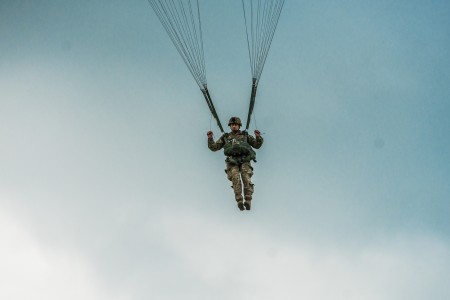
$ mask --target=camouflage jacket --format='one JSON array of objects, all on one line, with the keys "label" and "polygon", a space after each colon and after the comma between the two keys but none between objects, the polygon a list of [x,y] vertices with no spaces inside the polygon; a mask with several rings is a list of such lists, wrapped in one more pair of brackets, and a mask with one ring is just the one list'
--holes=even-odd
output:
[{"label": "camouflage jacket", "polygon": [[[221,149],[225,146],[225,144],[231,140],[232,140],[240,142],[245,141],[246,137],[246,134],[242,131],[238,131],[240,132],[234,133],[232,132],[223,134],[215,143],[213,139],[214,138],[209,138],[208,141],[208,148],[212,151],[217,151]],[[247,141],[253,148],[258,149],[262,146],[263,142],[263,138],[261,136],[257,137],[256,138],[250,135],[247,135]]]}]

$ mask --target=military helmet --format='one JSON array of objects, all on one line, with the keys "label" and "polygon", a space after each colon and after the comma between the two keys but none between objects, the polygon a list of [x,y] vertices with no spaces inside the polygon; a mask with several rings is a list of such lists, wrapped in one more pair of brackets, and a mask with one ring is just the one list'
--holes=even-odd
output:
[{"label": "military helmet", "polygon": [[240,118],[238,117],[231,117],[229,121],[228,126],[230,126],[232,124],[236,124],[242,126],[242,123]]}]

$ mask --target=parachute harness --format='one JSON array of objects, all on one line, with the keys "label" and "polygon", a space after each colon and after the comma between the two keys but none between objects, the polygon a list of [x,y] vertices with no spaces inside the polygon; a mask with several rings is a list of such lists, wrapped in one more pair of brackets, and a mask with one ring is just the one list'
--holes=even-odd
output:
[{"label": "parachute harness", "polygon": [[[147,0],[150,4],[186,65],[203,94],[211,114],[215,119],[222,133],[224,132],[207,87],[206,74],[200,13],[199,0]],[[242,0],[242,4],[246,33],[249,59],[252,76],[252,85],[249,108],[245,131],[248,130],[255,103],[257,88],[281,13],[285,0]]]}]

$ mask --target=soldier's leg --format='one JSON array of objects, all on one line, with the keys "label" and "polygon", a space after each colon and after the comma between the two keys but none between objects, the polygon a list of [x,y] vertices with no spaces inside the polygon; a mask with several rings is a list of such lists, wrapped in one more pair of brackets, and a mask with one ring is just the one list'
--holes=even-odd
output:
[{"label": "soldier's leg", "polygon": [[235,200],[237,201],[239,209],[243,210],[243,202],[242,191],[242,187],[239,169],[239,167],[240,166],[227,164],[227,170],[226,168],[227,178],[232,182],[232,186],[235,196]]},{"label": "soldier's leg", "polygon": [[254,190],[254,186],[251,180],[251,178],[253,174],[253,169],[250,163],[243,163],[240,168],[244,190],[245,206],[247,210],[250,210],[252,197]]}]

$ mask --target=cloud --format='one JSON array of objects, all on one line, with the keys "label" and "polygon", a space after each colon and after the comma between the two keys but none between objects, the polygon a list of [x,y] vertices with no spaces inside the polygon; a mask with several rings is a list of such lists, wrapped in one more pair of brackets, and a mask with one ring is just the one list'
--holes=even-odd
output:
[{"label": "cloud", "polygon": [[450,249],[448,243],[434,236],[423,236],[387,235],[376,238],[369,244],[362,244],[356,246],[317,244],[311,241],[295,239],[295,233],[287,240],[265,233],[258,229],[251,215],[233,220],[232,224],[223,219],[218,220],[193,214],[194,215],[167,215],[162,218],[161,230],[164,234],[163,242],[179,263],[176,271],[182,269],[185,275],[180,278],[180,274],[174,275],[174,279],[184,279],[180,287],[187,292],[187,299],[193,299],[184,284],[195,288],[203,294],[204,298],[229,299],[376,299],[447,299],[450,294],[450,290],[445,288],[445,278],[449,277]]},{"label": "cloud", "polygon": [[109,299],[126,299],[121,296],[111,294],[103,284],[101,279],[94,268],[74,249],[52,247],[40,242],[31,232],[24,221],[23,222],[2,205],[0,212],[0,280],[2,284],[0,299],[19,300],[38,299],[53,300],[90,299],[94,300]]},{"label": "cloud", "polygon": [[[262,223],[263,219],[255,212],[245,213],[235,210],[226,215],[206,214],[187,209],[175,211],[162,211],[148,218],[124,219],[120,228],[109,218],[105,218],[102,226],[85,231],[86,236],[96,241],[94,249],[87,240],[67,236],[64,243],[49,242],[49,236],[37,234],[36,227],[40,224],[32,224],[2,204],[0,216],[0,234],[1,238],[0,259],[0,279],[5,285],[0,291],[0,298],[13,300],[32,299],[179,299],[291,299],[296,298],[313,299],[360,299],[364,300],[381,299],[409,300],[413,299],[448,299],[450,291],[446,286],[450,268],[450,246],[447,240],[435,235],[396,232],[380,234],[371,238],[339,243],[334,239],[327,241],[316,239],[312,236],[307,237],[296,229],[285,228],[283,232],[269,231]],[[69,234],[71,228],[60,228]]]}]

